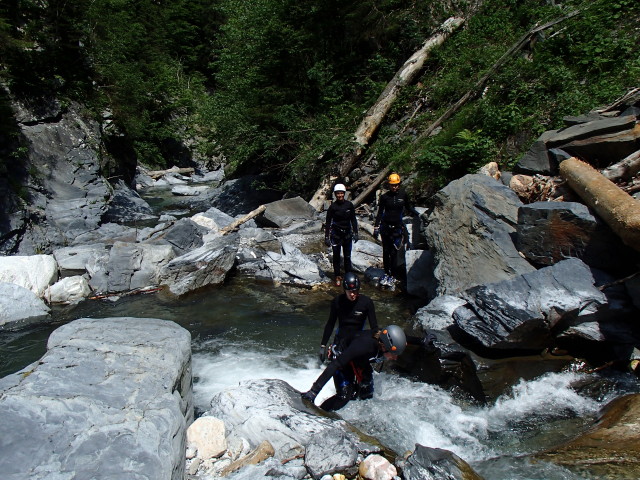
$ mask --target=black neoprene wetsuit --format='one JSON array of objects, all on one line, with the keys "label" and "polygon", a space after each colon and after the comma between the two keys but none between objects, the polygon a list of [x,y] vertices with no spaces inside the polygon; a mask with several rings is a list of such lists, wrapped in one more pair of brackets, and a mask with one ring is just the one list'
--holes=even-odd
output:
[{"label": "black neoprene wetsuit", "polygon": [[326,227],[326,236],[330,240],[332,248],[334,276],[338,277],[340,274],[340,260],[341,248],[344,258],[344,268],[346,273],[352,270],[351,260],[352,242],[353,234],[357,234],[358,230],[358,226],[355,212],[355,208],[350,201],[343,200],[333,202],[329,207],[327,211],[325,229]]},{"label": "black neoprene wetsuit", "polygon": [[406,192],[402,190],[396,191],[388,191],[380,197],[379,206],[374,225],[374,227],[379,229],[383,250],[383,266],[386,274],[392,276],[397,276],[397,252],[401,245],[408,240],[408,233],[403,222],[403,213],[405,210],[413,216],[418,216],[418,213],[412,205]]},{"label": "black neoprene wetsuit", "polygon": [[335,344],[339,344],[355,335],[358,331],[362,331],[365,328],[367,319],[370,327],[374,332],[378,330],[377,319],[373,302],[367,295],[360,295],[353,301],[349,300],[344,293],[337,296],[332,300],[331,304],[329,317],[325,326],[322,338],[321,345],[327,345],[334,328],[337,320],[338,326],[334,341]]},{"label": "black neoprene wetsuit", "polygon": [[367,367],[365,372],[368,378],[364,381],[371,381],[372,370],[370,366],[370,360],[382,354],[379,341],[373,337],[373,332],[370,330],[364,330],[355,333],[347,347],[342,351],[340,355],[330,363],[312,385],[311,390],[317,394],[321,391],[324,386],[334,375],[340,369],[344,369],[351,362],[362,367]]}]

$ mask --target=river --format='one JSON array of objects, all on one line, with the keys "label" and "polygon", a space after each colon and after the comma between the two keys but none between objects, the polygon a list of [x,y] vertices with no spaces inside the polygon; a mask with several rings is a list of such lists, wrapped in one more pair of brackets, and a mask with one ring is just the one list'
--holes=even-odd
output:
[{"label": "river", "polygon": [[[316,354],[331,298],[338,290],[308,291],[257,283],[250,279],[232,278],[226,285],[190,295],[180,300],[163,293],[129,296],[120,298],[86,301],[74,307],[54,307],[52,325],[13,332],[0,332],[0,357],[3,375],[16,371],[36,360],[44,353],[46,339],[54,328],[73,319],[84,317],[100,318],[122,316],[162,318],[176,322],[191,331],[193,342],[194,399],[197,414],[207,410],[211,399],[215,394],[244,380],[274,378],[285,380],[298,390],[305,391],[321,371]],[[550,373],[529,381],[522,381],[490,405],[480,406],[439,387],[386,373],[375,374],[376,391],[373,400],[352,402],[340,412],[343,417],[367,433],[374,435],[398,453],[413,449],[416,443],[451,450],[469,463],[488,480],[560,479],[565,480],[589,479],[555,466],[528,462],[526,455],[556,444],[582,430],[594,420],[601,406],[624,391],[633,391],[635,382],[624,383],[624,377],[608,384],[616,387],[595,390],[582,388],[584,375],[569,371],[561,373]],[[411,314],[411,304],[402,295],[377,291],[366,285],[362,290],[374,298],[380,324],[397,323],[405,325]],[[330,381],[320,395],[318,403],[333,393]]]}]

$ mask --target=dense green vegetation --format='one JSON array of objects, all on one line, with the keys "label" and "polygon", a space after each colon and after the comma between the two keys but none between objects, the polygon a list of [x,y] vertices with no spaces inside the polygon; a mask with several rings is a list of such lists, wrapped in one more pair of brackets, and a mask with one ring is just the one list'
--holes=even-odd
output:
[{"label": "dense green vegetation", "polygon": [[[283,187],[308,197],[320,178],[348,148],[357,124],[398,68],[447,17],[455,15],[467,17],[467,25],[431,54],[419,83],[406,89],[383,127],[372,149],[380,166],[389,165],[412,176],[416,188],[425,195],[449,180],[494,159],[507,169],[542,131],[560,126],[564,115],[578,115],[612,100],[640,82],[640,3],[636,0],[555,1],[537,0],[507,0],[418,2],[411,0],[312,1],[308,0],[174,0],[83,0],[65,1],[9,0],[0,7],[0,78],[14,94],[33,102],[51,95],[83,103],[99,117],[108,109],[140,162],[155,166],[176,164],[176,146],[188,143],[194,156],[224,155],[231,171],[239,173],[259,170],[274,173]],[[482,94],[444,124],[437,136],[418,138],[421,132],[463,94],[525,33],[535,25],[564,15],[578,8],[582,13],[546,31],[493,75]]]}]

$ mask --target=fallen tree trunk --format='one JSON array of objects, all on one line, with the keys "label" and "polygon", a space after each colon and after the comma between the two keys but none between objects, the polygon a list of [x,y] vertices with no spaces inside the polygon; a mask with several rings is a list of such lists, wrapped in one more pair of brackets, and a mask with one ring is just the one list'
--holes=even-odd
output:
[{"label": "fallen tree trunk", "polygon": [[637,175],[640,171],[640,150],[638,150],[617,163],[608,167],[602,171],[604,177],[612,181],[623,179],[627,180]]},{"label": "fallen tree trunk", "polygon": [[191,167],[180,168],[178,167],[172,167],[172,168],[164,170],[148,171],[148,175],[155,180],[156,179],[161,177],[169,173],[188,174],[193,174],[195,170]]},{"label": "fallen tree trunk", "polygon": [[367,188],[364,189],[356,199],[352,201],[354,207],[358,207],[368,195],[374,191],[386,177],[390,171],[389,167],[384,168],[378,175]]},{"label": "fallen tree trunk", "polygon": [[465,104],[479,94],[488,80],[495,72],[499,68],[525,46],[529,44],[534,35],[559,23],[578,15],[581,11],[577,10],[563,17],[554,20],[533,28],[522,37],[480,78],[472,88],[468,91],[451,107],[440,117],[418,136],[416,142],[424,138],[429,135],[438,127],[455,113]]},{"label": "fallen tree trunk", "polygon": [[221,234],[225,235],[237,229],[241,225],[249,220],[250,220],[265,211],[267,205],[261,205],[243,217],[236,220],[227,226],[220,230]]},{"label": "fallen tree trunk", "polygon": [[570,187],[580,196],[589,207],[593,208],[609,227],[621,238],[623,242],[636,250],[640,252],[640,202],[626,193],[588,164],[572,157],[561,162],[559,167],[561,176],[565,178]]},{"label": "fallen tree trunk", "polygon": [[[452,17],[445,21],[441,26],[438,32],[428,39],[403,65],[387,85],[374,104],[367,112],[355,132],[355,145],[353,149],[342,157],[341,161],[335,170],[337,177],[343,177],[349,173],[380,126],[383,120],[397,98],[401,89],[412,82],[421,70],[431,50],[444,42],[453,31],[463,24],[464,20],[457,17]],[[325,198],[331,186],[331,181],[325,178],[309,202],[317,211],[321,210]]]}]

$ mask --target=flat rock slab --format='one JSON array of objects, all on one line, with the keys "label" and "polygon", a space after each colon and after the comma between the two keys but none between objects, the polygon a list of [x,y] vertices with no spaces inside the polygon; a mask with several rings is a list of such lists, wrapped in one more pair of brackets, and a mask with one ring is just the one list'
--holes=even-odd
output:
[{"label": "flat rock slab", "polygon": [[57,329],[50,335],[46,355],[23,371],[0,379],[0,470],[3,480],[78,479],[184,479],[186,426],[193,420],[191,373],[191,341],[189,332],[173,322],[156,319],[124,317],[100,319],[79,319]]}]

